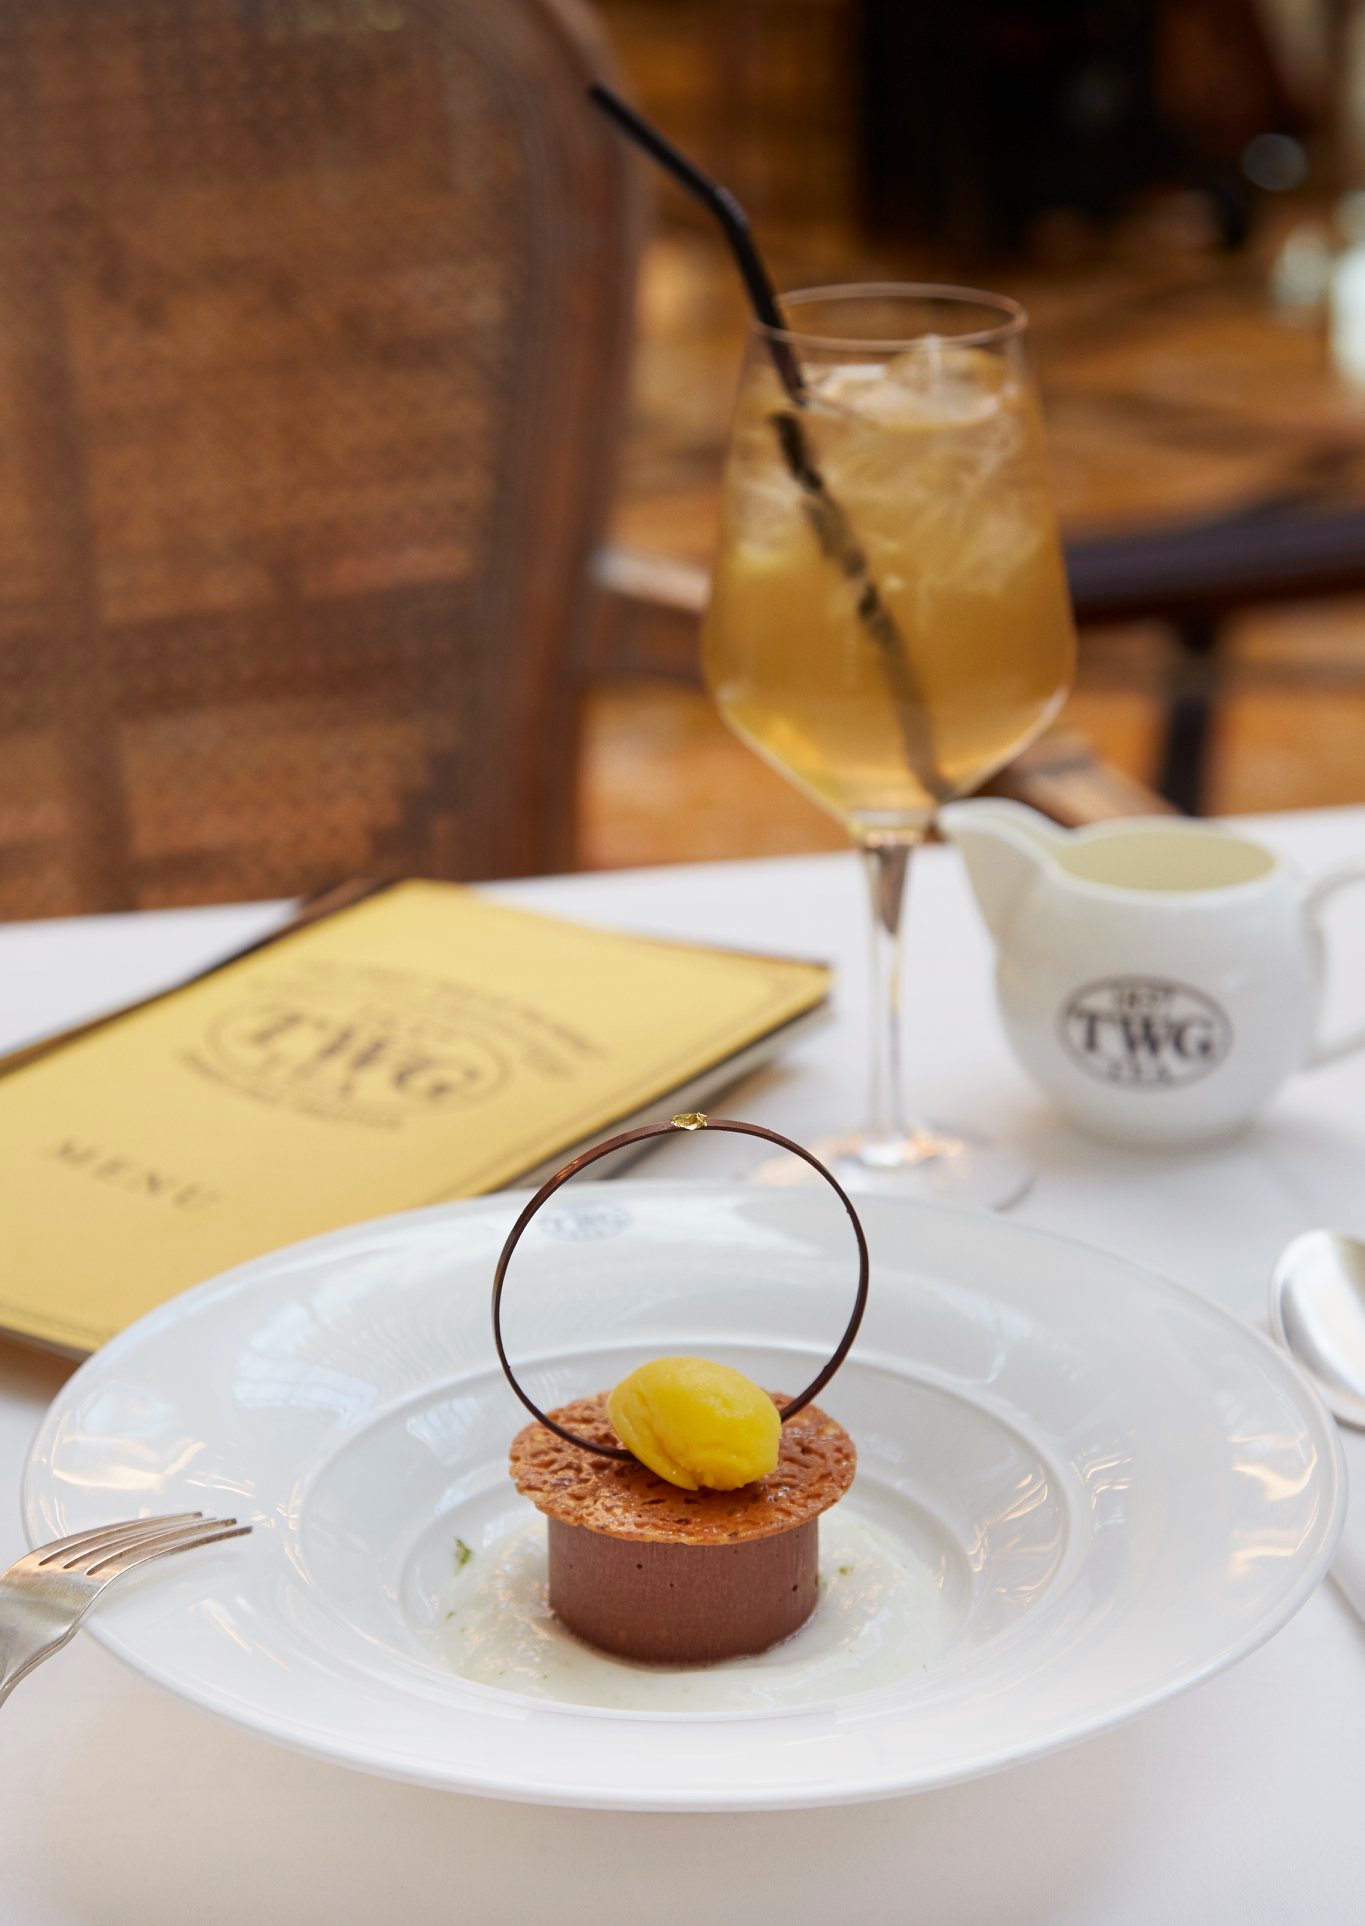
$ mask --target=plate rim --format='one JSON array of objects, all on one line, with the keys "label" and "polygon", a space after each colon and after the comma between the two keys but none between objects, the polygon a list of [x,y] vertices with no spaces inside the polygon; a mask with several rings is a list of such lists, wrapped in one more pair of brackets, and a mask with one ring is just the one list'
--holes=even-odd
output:
[{"label": "plate rim", "polygon": [[[1317,1550],[1273,1610],[1218,1652],[1130,1699],[1064,1731],[1017,1742],[953,1769],[787,1787],[749,1779],[719,1792],[691,1786],[637,1789],[623,1782],[611,1790],[424,1768],[389,1757],[384,1748],[308,1731],[291,1718],[239,1703],[132,1650],[111,1621],[92,1613],[85,1628],[121,1664],[159,1689],[248,1732],[310,1757],[375,1776],[467,1796],[564,1809],[694,1813],[814,1809],[879,1801],[969,1782],[1085,1742],[1209,1681],[1258,1650],[1290,1622],[1323,1582],[1344,1531],[1347,1501],[1345,1452],[1339,1429],[1308,1376],[1269,1334],[1206,1294],[1109,1247],[1002,1215],[874,1193],[858,1200],[858,1208],[882,1209],[1024,1240],[1046,1248],[1059,1246],[1122,1268],[1124,1288],[1168,1294],[1270,1360],[1316,1422],[1329,1503]],[[505,1211],[510,1223],[532,1192],[522,1187],[368,1218],[258,1254],[178,1293],[139,1318],[82,1362],[49,1402],[25,1453],[20,1484],[20,1507],[26,1541],[34,1547],[42,1452],[62,1411],[104,1364],[249,1283],[266,1282],[285,1264],[312,1259],[370,1236]],[[646,1192],[737,1200],[765,1194],[743,1182],[636,1177],[580,1182],[574,1192],[628,1199]]]}]

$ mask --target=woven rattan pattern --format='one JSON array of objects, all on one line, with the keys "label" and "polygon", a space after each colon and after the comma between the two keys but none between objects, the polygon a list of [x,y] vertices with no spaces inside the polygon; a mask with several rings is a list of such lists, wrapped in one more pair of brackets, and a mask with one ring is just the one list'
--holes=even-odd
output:
[{"label": "woven rattan pattern", "polygon": [[533,869],[563,857],[570,834],[574,672],[587,613],[586,564],[599,530],[625,350],[635,222],[631,165],[582,94],[603,56],[588,28],[553,0],[0,0],[0,915],[31,915],[304,892],[351,873],[468,876]]}]

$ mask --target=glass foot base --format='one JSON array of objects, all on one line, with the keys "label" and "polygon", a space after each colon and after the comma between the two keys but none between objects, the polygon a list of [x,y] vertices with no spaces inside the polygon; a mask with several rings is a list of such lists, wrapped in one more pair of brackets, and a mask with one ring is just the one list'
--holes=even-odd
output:
[{"label": "glass foot base", "polygon": [[[1018,1201],[1030,1187],[1035,1174],[1031,1166],[1014,1153],[949,1126],[924,1125],[894,1139],[865,1132],[813,1140],[808,1146],[851,1194],[882,1193],[965,1208],[1004,1209]],[[818,1180],[813,1172],[789,1156],[766,1160],[750,1173],[752,1181],[784,1185]]]}]

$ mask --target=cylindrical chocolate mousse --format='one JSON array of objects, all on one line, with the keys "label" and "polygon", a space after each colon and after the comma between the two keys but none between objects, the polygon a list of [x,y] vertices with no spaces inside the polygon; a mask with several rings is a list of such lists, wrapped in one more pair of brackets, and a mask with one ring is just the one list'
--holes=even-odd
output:
[{"label": "cylindrical chocolate mousse", "polygon": [[[784,1425],[776,1470],[735,1491],[686,1491],[658,1477],[640,1462],[609,1459],[581,1450],[536,1423],[519,1432],[510,1452],[513,1482],[549,1519],[549,1599],[565,1627],[599,1648],[628,1659],[669,1663],[703,1663],[762,1652],[801,1627],[818,1603],[818,1517],[847,1491],[857,1463],[849,1434],[813,1405]],[[601,1394],[550,1413],[560,1424],[592,1440],[615,1441]]]},{"label": "cylindrical chocolate mousse", "polygon": [[760,1653],[798,1629],[811,1614],[818,1600],[818,1519],[778,1535],[735,1544],[700,1545],[619,1539],[550,1517],[548,1524],[550,1570],[549,1603],[560,1620],[580,1637],[606,1651],[645,1662],[700,1663]]}]

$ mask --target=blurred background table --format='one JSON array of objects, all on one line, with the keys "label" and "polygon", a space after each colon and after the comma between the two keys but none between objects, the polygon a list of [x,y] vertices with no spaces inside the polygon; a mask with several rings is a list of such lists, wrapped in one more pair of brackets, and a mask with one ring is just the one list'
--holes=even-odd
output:
[{"label": "blurred background table", "polygon": [[[1357,1804],[1365,1767],[1365,1630],[1328,1585],[1272,1643],[1228,1674],[1089,1743],[980,1783],[866,1808],[728,1818],[595,1815],[487,1804],[371,1780],[274,1749],[152,1689],[84,1638],[24,1684],[5,1707],[0,1755],[0,1847],[6,1916],[29,1926],[154,1926],[292,1918],[361,1926],[398,1908],[413,1926],[464,1916],[485,1926],[586,1925],[609,1914],[680,1926],[716,1911],[873,1926],[915,1915],[945,1926],[1152,1926],[1344,1926],[1358,1917],[1365,1851]],[[1260,1321],[1273,1257],[1290,1236],[1317,1222],[1365,1234],[1359,1174],[1365,1152],[1365,1071],[1359,1058],[1294,1082],[1250,1135],[1204,1154],[1139,1155],[1086,1142],[1042,1105],[1007,1056],[990,995],[990,954],[954,853],[924,852],[906,1005],[918,1098],[930,1112],[978,1120],[1025,1151],[1040,1172],[1019,1219],[1122,1251]],[[731,1110],[800,1137],[858,1113],[864,1064],[861,876],[851,855],[505,883],[496,893],[521,904],[632,929],[832,956],[838,964],[834,1022],[727,1098]],[[17,926],[0,933],[4,1045],[157,987],[258,933],[284,914],[280,906],[247,906]],[[0,1562],[21,1550],[16,1500],[23,1456],[41,1410],[69,1367],[0,1342]],[[1308,870],[1328,868],[1365,849],[1365,809],[1270,819],[1258,829]],[[1365,945],[1365,904],[1350,896],[1339,910],[1347,950]],[[639,1168],[661,1177],[696,1169],[667,1148]]]}]

